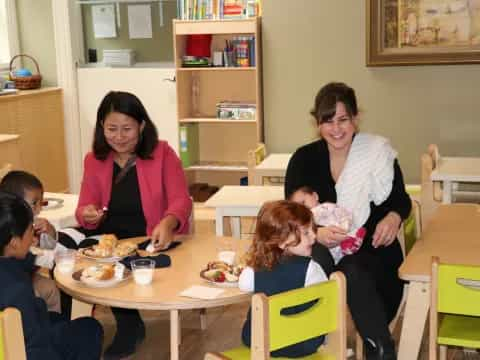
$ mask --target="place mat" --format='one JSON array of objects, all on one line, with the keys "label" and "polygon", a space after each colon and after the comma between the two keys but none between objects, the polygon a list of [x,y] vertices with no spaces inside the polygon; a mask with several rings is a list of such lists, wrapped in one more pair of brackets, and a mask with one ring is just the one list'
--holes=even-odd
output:
[{"label": "place mat", "polygon": [[194,285],[182,291],[179,295],[185,297],[200,299],[206,299],[208,300],[217,298],[220,295],[225,291],[222,289],[208,287],[204,286]]},{"label": "place mat", "polygon": [[[180,241],[172,241],[168,247],[167,248],[156,251],[157,252],[165,252],[169,250],[173,249],[182,244],[181,243]],[[144,241],[138,244],[138,249],[145,250],[146,250],[151,241],[151,239],[149,238]]]}]

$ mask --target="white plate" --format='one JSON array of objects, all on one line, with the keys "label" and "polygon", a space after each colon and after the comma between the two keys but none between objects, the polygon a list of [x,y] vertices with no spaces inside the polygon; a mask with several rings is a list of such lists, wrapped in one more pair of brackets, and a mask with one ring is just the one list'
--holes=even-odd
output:
[{"label": "white plate", "polygon": [[112,279],[106,280],[98,280],[91,278],[83,277],[82,272],[86,269],[84,268],[76,271],[72,274],[72,278],[76,281],[81,283],[89,287],[98,288],[104,288],[116,286],[118,284],[122,283],[127,280],[131,278],[131,271],[128,269],[124,269],[122,278],[113,277]]},{"label": "white plate", "polygon": [[18,92],[18,89],[1,89],[0,91],[0,95],[3,95],[14,94]]},{"label": "white plate", "polygon": [[42,210],[50,210],[60,208],[63,206],[64,201],[63,199],[55,198],[50,198],[46,197],[48,198],[44,198],[44,201],[48,201],[48,205],[44,206],[42,206]]},{"label": "white plate", "polygon": [[91,249],[91,247],[85,247],[87,248],[82,248],[78,250],[78,253],[82,256],[88,259],[103,263],[114,263],[119,261],[126,257],[133,255],[137,252],[135,251],[128,255],[123,257],[114,256],[108,257],[98,257],[87,255],[83,252],[87,249]]},{"label": "white plate", "polygon": [[204,272],[209,270],[202,270],[200,273],[200,277],[205,281],[210,284],[218,287],[229,288],[234,288],[238,287],[238,281],[236,282],[229,282],[225,281],[223,282],[219,282],[213,281],[204,276]]}]

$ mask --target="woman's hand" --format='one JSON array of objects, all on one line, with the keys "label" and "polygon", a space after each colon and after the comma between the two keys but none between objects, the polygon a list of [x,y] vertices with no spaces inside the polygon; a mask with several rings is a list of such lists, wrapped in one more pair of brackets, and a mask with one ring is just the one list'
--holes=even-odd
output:
[{"label": "woman's hand", "polygon": [[104,211],[101,209],[97,209],[95,205],[88,205],[84,207],[82,214],[83,220],[84,218],[85,223],[93,225],[98,224],[104,215]]},{"label": "woman's hand", "polygon": [[172,215],[168,215],[161,220],[159,224],[156,225],[152,232],[151,237],[152,243],[155,250],[161,250],[166,248],[170,245],[174,238],[174,230],[178,227],[179,223],[177,219]]},{"label": "woman's hand", "polygon": [[392,244],[396,237],[401,223],[401,218],[396,212],[390,211],[377,225],[373,236],[372,245],[374,248],[378,248],[380,246],[388,246]]},{"label": "woman's hand", "polygon": [[320,227],[317,229],[316,238],[318,240],[316,241],[329,248],[332,248],[338,245],[345,239],[347,234],[345,230],[339,227],[333,226],[327,226],[325,227]]}]

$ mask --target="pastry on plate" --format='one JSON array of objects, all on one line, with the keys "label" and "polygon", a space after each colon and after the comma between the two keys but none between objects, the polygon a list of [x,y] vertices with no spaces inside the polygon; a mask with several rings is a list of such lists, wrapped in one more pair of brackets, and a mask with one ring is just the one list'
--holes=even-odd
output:
[{"label": "pastry on plate", "polygon": [[131,254],[137,250],[137,244],[128,241],[124,241],[119,243],[114,250],[113,255],[119,257],[123,257],[127,256]]},{"label": "pastry on plate", "polygon": [[93,266],[87,268],[83,270],[82,275],[85,279],[93,279],[98,281],[102,281],[109,280],[113,278],[115,274],[115,269],[113,264],[103,264],[99,265]]}]

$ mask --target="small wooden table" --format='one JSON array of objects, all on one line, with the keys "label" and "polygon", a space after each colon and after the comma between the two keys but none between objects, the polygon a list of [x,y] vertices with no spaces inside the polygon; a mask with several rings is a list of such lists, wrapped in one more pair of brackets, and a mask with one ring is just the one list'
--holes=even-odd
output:
[{"label": "small wooden table", "polygon": [[432,256],[438,256],[441,262],[460,264],[480,265],[480,243],[479,239],[480,229],[480,206],[473,204],[453,204],[440,206],[424,230],[421,238],[417,241],[399,269],[399,275],[401,279],[409,281],[408,291],[400,341],[398,356],[398,360],[408,360],[417,359],[419,352],[430,303],[430,288],[431,260]]},{"label": "small wooden table", "polygon": [[224,236],[223,217],[232,217],[232,236],[236,238],[241,238],[240,217],[244,216],[255,217],[264,203],[268,201],[279,200],[284,198],[284,190],[282,186],[224,186],[205,202],[205,206],[215,208],[216,214],[216,236]]},{"label": "small wooden table", "polygon": [[[201,309],[250,301],[251,294],[242,292],[237,288],[225,288],[223,293],[217,299],[205,300],[182,297],[178,294],[193,285],[209,285],[200,278],[199,274],[209,261],[217,260],[217,245],[219,241],[229,242],[240,253],[245,251],[249,242],[245,240],[240,241],[225,237],[220,239],[213,235],[205,234],[182,237],[182,244],[166,253],[171,257],[172,266],[166,268],[160,268],[155,270],[152,284],[147,286],[137,285],[132,279],[111,288],[92,288],[84,286],[72,279],[71,275],[55,272],[56,281],[60,288],[77,300],[88,303],[134,309],[153,310],[165,310],[170,312],[170,330],[171,360],[179,360],[180,327],[179,310]],[[83,260],[76,264],[76,269],[93,264],[87,260]],[[82,306],[78,301],[74,301],[72,312],[78,313],[76,306]],[[132,240],[141,241],[145,238],[137,238]]]},{"label": "small wooden table", "polygon": [[57,230],[68,227],[76,226],[77,222],[75,216],[75,211],[77,206],[78,200],[78,195],[74,194],[56,193],[44,192],[44,198],[49,198],[60,199],[64,202],[57,208],[48,209],[43,209],[39,215],[39,216],[47,219]]},{"label": "small wooden table", "polygon": [[286,170],[290,159],[293,154],[287,153],[275,153],[269,155],[259,164],[255,167],[254,172],[254,185],[263,185],[263,177],[285,177]]},{"label": "small wooden table", "polygon": [[0,168],[8,163],[12,165],[12,169],[17,170],[23,168],[23,163],[21,158],[21,154],[19,142],[19,135],[13,134],[0,134]]},{"label": "small wooden table", "polygon": [[455,185],[462,182],[469,183],[480,183],[480,158],[470,157],[441,157],[439,161],[436,169],[432,171],[431,178],[432,181],[439,181],[443,183],[443,203],[448,204],[452,202],[452,195]]}]

